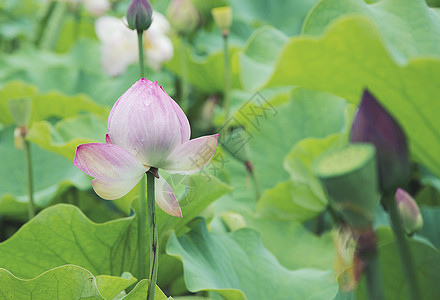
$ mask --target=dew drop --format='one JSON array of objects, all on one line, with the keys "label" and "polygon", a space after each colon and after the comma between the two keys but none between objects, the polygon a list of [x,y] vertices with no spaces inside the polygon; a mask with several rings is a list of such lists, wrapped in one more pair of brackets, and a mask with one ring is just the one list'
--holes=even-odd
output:
[{"label": "dew drop", "polygon": [[151,103],[151,100],[149,99],[145,99],[143,102],[143,103],[145,107],[149,107]]}]

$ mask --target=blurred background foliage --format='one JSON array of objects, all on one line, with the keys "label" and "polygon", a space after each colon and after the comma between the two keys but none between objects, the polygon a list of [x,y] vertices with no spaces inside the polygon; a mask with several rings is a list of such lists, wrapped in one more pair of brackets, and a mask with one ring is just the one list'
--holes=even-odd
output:
[{"label": "blurred background foliage", "polygon": [[[187,112],[192,128],[192,138],[219,131],[225,123],[242,128],[240,151],[231,153],[227,140],[223,140],[212,161],[201,173],[186,177],[161,174],[170,178],[181,204],[184,218],[177,219],[158,211],[160,253],[159,286],[175,299],[276,299],[336,299],[366,299],[364,283],[355,292],[347,292],[337,286],[349,268],[333,240],[332,229],[339,219],[330,208],[323,188],[313,172],[313,162],[323,154],[346,145],[351,122],[363,88],[368,87],[404,128],[409,140],[412,164],[411,180],[405,187],[416,199],[422,211],[425,226],[411,238],[422,293],[433,299],[440,297],[437,286],[440,276],[440,243],[438,225],[440,221],[440,101],[440,89],[435,79],[440,77],[440,1],[406,0],[363,1],[359,0],[274,0],[209,1],[193,0],[199,18],[196,30],[184,35],[172,28],[167,35],[172,42],[174,55],[159,68],[147,67],[146,77],[161,84],[172,98],[181,104],[185,84],[189,87]],[[80,287],[91,278],[89,292],[81,296],[96,299],[129,299],[146,290],[145,280],[136,284],[137,267],[136,260],[137,226],[135,210],[137,188],[117,201],[103,201],[91,190],[90,179],[71,164],[78,144],[105,141],[107,116],[113,103],[138,79],[138,65],[132,62],[119,76],[108,76],[102,65],[103,45],[96,32],[95,21],[104,15],[123,18],[130,1],[111,0],[107,10],[100,14],[87,10],[84,5],[65,1],[3,0],[0,4],[0,269],[0,281],[26,295],[24,284],[51,288],[50,271],[64,278],[65,293],[79,293]],[[6,103],[16,98],[31,98],[32,110],[27,140],[31,143],[35,204],[40,214],[27,221],[27,187],[23,151],[14,147],[14,123]],[[380,261],[384,275],[387,299],[406,299],[406,292],[389,225],[383,207],[377,207],[375,227],[378,233]],[[229,39],[229,54],[231,65],[231,119],[225,120],[222,111],[224,87],[224,67],[221,33],[212,19],[211,9],[225,5],[232,6],[233,18]],[[170,1],[151,1],[154,9],[166,16]]]}]

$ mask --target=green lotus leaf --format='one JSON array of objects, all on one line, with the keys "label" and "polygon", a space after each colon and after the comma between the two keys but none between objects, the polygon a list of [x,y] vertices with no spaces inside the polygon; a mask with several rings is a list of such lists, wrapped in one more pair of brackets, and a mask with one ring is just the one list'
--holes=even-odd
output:
[{"label": "green lotus leaf", "polygon": [[31,114],[31,122],[44,120],[50,117],[62,118],[74,116],[81,112],[88,112],[105,117],[107,117],[109,111],[108,107],[102,106],[96,103],[86,95],[68,96],[57,91],[53,91],[45,93],[41,93],[34,85],[29,85],[21,81],[11,81],[0,88],[0,111],[4,112],[0,116],[0,124],[9,125],[13,123],[13,120],[7,104],[10,99],[30,97],[32,101]]},{"label": "green lotus leaf", "polygon": [[325,35],[319,38],[303,37],[291,39],[284,48],[266,86],[290,85],[294,84],[313,89],[325,91],[335,94],[355,103],[359,101],[362,90],[367,87],[393,115],[403,127],[409,138],[411,152],[414,159],[423,164],[438,176],[440,172],[440,159],[437,155],[440,151],[440,139],[439,132],[435,129],[440,127],[440,120],[437,113],[440,109],[440,102],[431,100],[440,97],[440,87],[431,79],[440,76],[440,59],[434,58],[422,57],[410,60],[406,65],[399,64],[384,44],[384,40],[380,31],[374,23],[364,17],[343,17],[332,23]]},{"label": "green lotus leaf", "polygon": [[97,142],[105,143],[105,135],[107,132],[107,125],[105,119],[91,115],[79,115],[70,118],[66,118],[58,122],[53,126],[50,122],[44,121],[35,122],[30,129],[26,137],[27,140],[38,145],[44,149],[58,154],[66,158],[70,161],[73,161],[77,146],[81,144]]},{"label": "green lotus leaf", "polygon": [[228,234],[215,234],[209,233],[203,220],[189,233],[181,237],[171,236],[167,248],[167,253],[179,257],[183,263],[186,288],[193,292],[204,290],[216,291],[226,299],[304,299],[331,299],[336,295],[338,288],[336,281],[332,272],[313,269],[300,269],[293,271],[285,269],[268,250],[264,248],[257,232],[249,229],[241,229]]},{"label": "green lotus leaf", "polygon": [[[37,146],[30,144],[31,156],[34,180],[33,184],[34,192],[34,201],[37,208],[43,208],[47,206],[53,198],[59,195],[72,186],[84,189],[89,186],[89,179],[79,170],[73,166],[72,162],[43,150]],[[17,217],[21,217],[27,214],[28,206],[28,191],[27,178],[25,164],[25,153],[23,149],[16,149],[14,146],[14,129],[12,125],[0,130],[0,151],[1,163],[0,176],[2,179],[0,182],[0,213],[3,214]]]},{"label": "green lotus leaf", "polygon": [[409,59],[422,56],[440,56],[440,50],[438,46],[440,42],[440,17],[435,9],[429,8],[424,0],[383,0],[377,3],[372,4],[368,4],[363,1],[353,0],[322,0],[312,9],[304,24],[303,30],[303,34],[308,35],[318,36],[323,34],[329,24],[344,16],[351,15],[358,15],[366,17],[371,21],[375,23],[380,32],[383,37],[384,45],[398,62],[405,63]]},{"label": "green lotus leaf", "polygon": [[[89,270],[95,275],[114,275],[118,276],[124,272],[137,273],[137,241],[138,237],[137,226],[137,219],[133,216],[99,224],[90,221],[77,207],[66,204],[58,204],[44,210],[26,224],[14,235],[0,245],[0,265],[9,270],[19,277],[30,278],[50,269],[65,264],[73,264],[81,266]],[[165,243],[172,232],[183,233],[186,229],[186,225],[208,205],[222,195],[229,191],[229,187],[222,183],[218,179],[199,174],[186,177],[182,180],[176,177],[166,179],[177,188],[182,188],[186,192],[181,197],[180,203],[184,218],[171,217],[158,208],[157,215],[160,254],[165,252]],[[175,266],[171,265],[176,276]],[[137,210],[137,202],[133,207]],[[175,265],[175,260],[170,263]],[[165,269],[167,265],[162,265]]]},{"label": "green lotus leaf", "polygon": [[74,265],[67,265],[58,267],[43,273],[37,277],[32,279],[21,279],[15,276],[7,270],[0,268],[0,296],[4,299],[34,299],[38,300],[53,299],[94,299],[92,300],[104,299],[98,289],[96,280],[92,273],[85,269]]}]

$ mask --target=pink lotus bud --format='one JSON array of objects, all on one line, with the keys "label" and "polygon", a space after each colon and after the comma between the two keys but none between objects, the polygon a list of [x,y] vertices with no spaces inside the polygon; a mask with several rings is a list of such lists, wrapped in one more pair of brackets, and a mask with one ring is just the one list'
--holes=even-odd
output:
[{"label": "pink lotus bud", "polygon": [[393,191],[399,186],[403,185],[408,181],[410,173],[409,151],[405,134],[398,123],[366,88],[362,94],[362,99],[352,124],[350,140],[353,143],[370,143],[375,146],[377,153],[379,176],[380,189],[385,192]]},{"label": "pink lotus bud", "polygon": [[411,234],[419,229],[423,226],[423,220],[418,206],[416,202],[411,195],[408,194],[404,189],[398,188],[395,195],[395,198],[400,215],[403,225],[407,234]]},{"label": "pink lotus bud", "polygon": [[141,31],[143,30],[147,30],[150,26],[152,22],[152,17],[153,11],[150,2],[147,0],[132,0],[128,8],[126,17],[129,28],[135,30]]}]

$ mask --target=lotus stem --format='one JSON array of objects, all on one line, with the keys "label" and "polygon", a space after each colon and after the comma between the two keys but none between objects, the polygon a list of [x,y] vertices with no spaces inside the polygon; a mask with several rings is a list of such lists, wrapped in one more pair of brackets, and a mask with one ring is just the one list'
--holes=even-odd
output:
[{"label": "lotus stem", "polygon": [[151,172],[147,172],[147,200],[148,220],[149,230],[150,252],[150,272],[148,292],[147,296],[147,300],[154,300],[158,269],[158,235],[156,223],[156,216],[155,187],[154,183],[155,179],[154,173],[150,171]]},{"label": "lotus stem", "polygon": [[399,213],[397,207],[396,203],[393,196],[388,196],[383,199],[383,202],[388,211],[392,228],[396,237],[396,241],[401,263],[402,265],[404,276],[407,282],[409,297],[412,300],[416,300],[420,299],[420,293],[419,291],[417,277],[414,265],[413,257],[412,257],[406,235],[404,231]]},{"label": "lotus stem", "polygon": [[383,300],[385,299],[384,295],[382,278],[381,273],[377,252],[376,251],[369,259],[365,270],[368,289],[369,299],[374,300]]},{"label": "lotus stem", "polygon": [[365,271],[367,287],[367,293],[370,300],[385,300],[385,296],[382,275],[378,258],[376,234],[372,228],[370,228],[365,231],[359,233],[358,242],[357,241],[356,251],[357,261],[365,263]]},{"label": "lotus stem", "polygon": [[189,87],[188,82],[188,71],[186,57],[186,49],[187,49],[185,37],[183,35],[181,38],[181,45],[180,49],[181,59],[181,83],[182,87],[181,94],[181,107],[184,112],[187,112],[188,106]]},{"label": "lotus stem", "polygon": [[143,42],[143,30],[137,30],[138,42],[139,61],[140,75],[141,78],[145,77],[144,76],[144,61]]},{"label": "lotus stem", "polygon": [[140,279],[145,279],[148,277],[146,268],[147,264],[146,258],[147,256],[147,249],[146,245],[148,238],[147,239],[146,226],[147,226],[146,221],[147,206],[146,191],[146,175],[142,177],[142,178],[139,184],[139,195],[138,218],[138,244],[139,248],[138,261],[138,270]]},{"label": "lotus stem", "polygon": [[24,147],[26,159],[25,158],[26,164],[27,177],[28,189],[28,198],[29,196],[28,203],[28,211],[29,219],[31,219],[35,216],[35,212],[33,196],[33,183],[32,166],[30,148],[30,144],[28,141],[24,140]]},{"label": "lotus stem", "polygon": [[225,118],[225,124],[229,118],[230,111],[230,68],[229,55],[228,38],[228,34],[224,32],[223,36],[223,40],[224,64],[225,79],[224,98],[224,102],[223,102]]},{"label": "lotus stem", "polygon": [[251,180],[254,188],[255,198],[256,196],[256,201],[258,201],[261,195],[259,186],[255,173],[253,165],[248,159],[244,164]]}]

